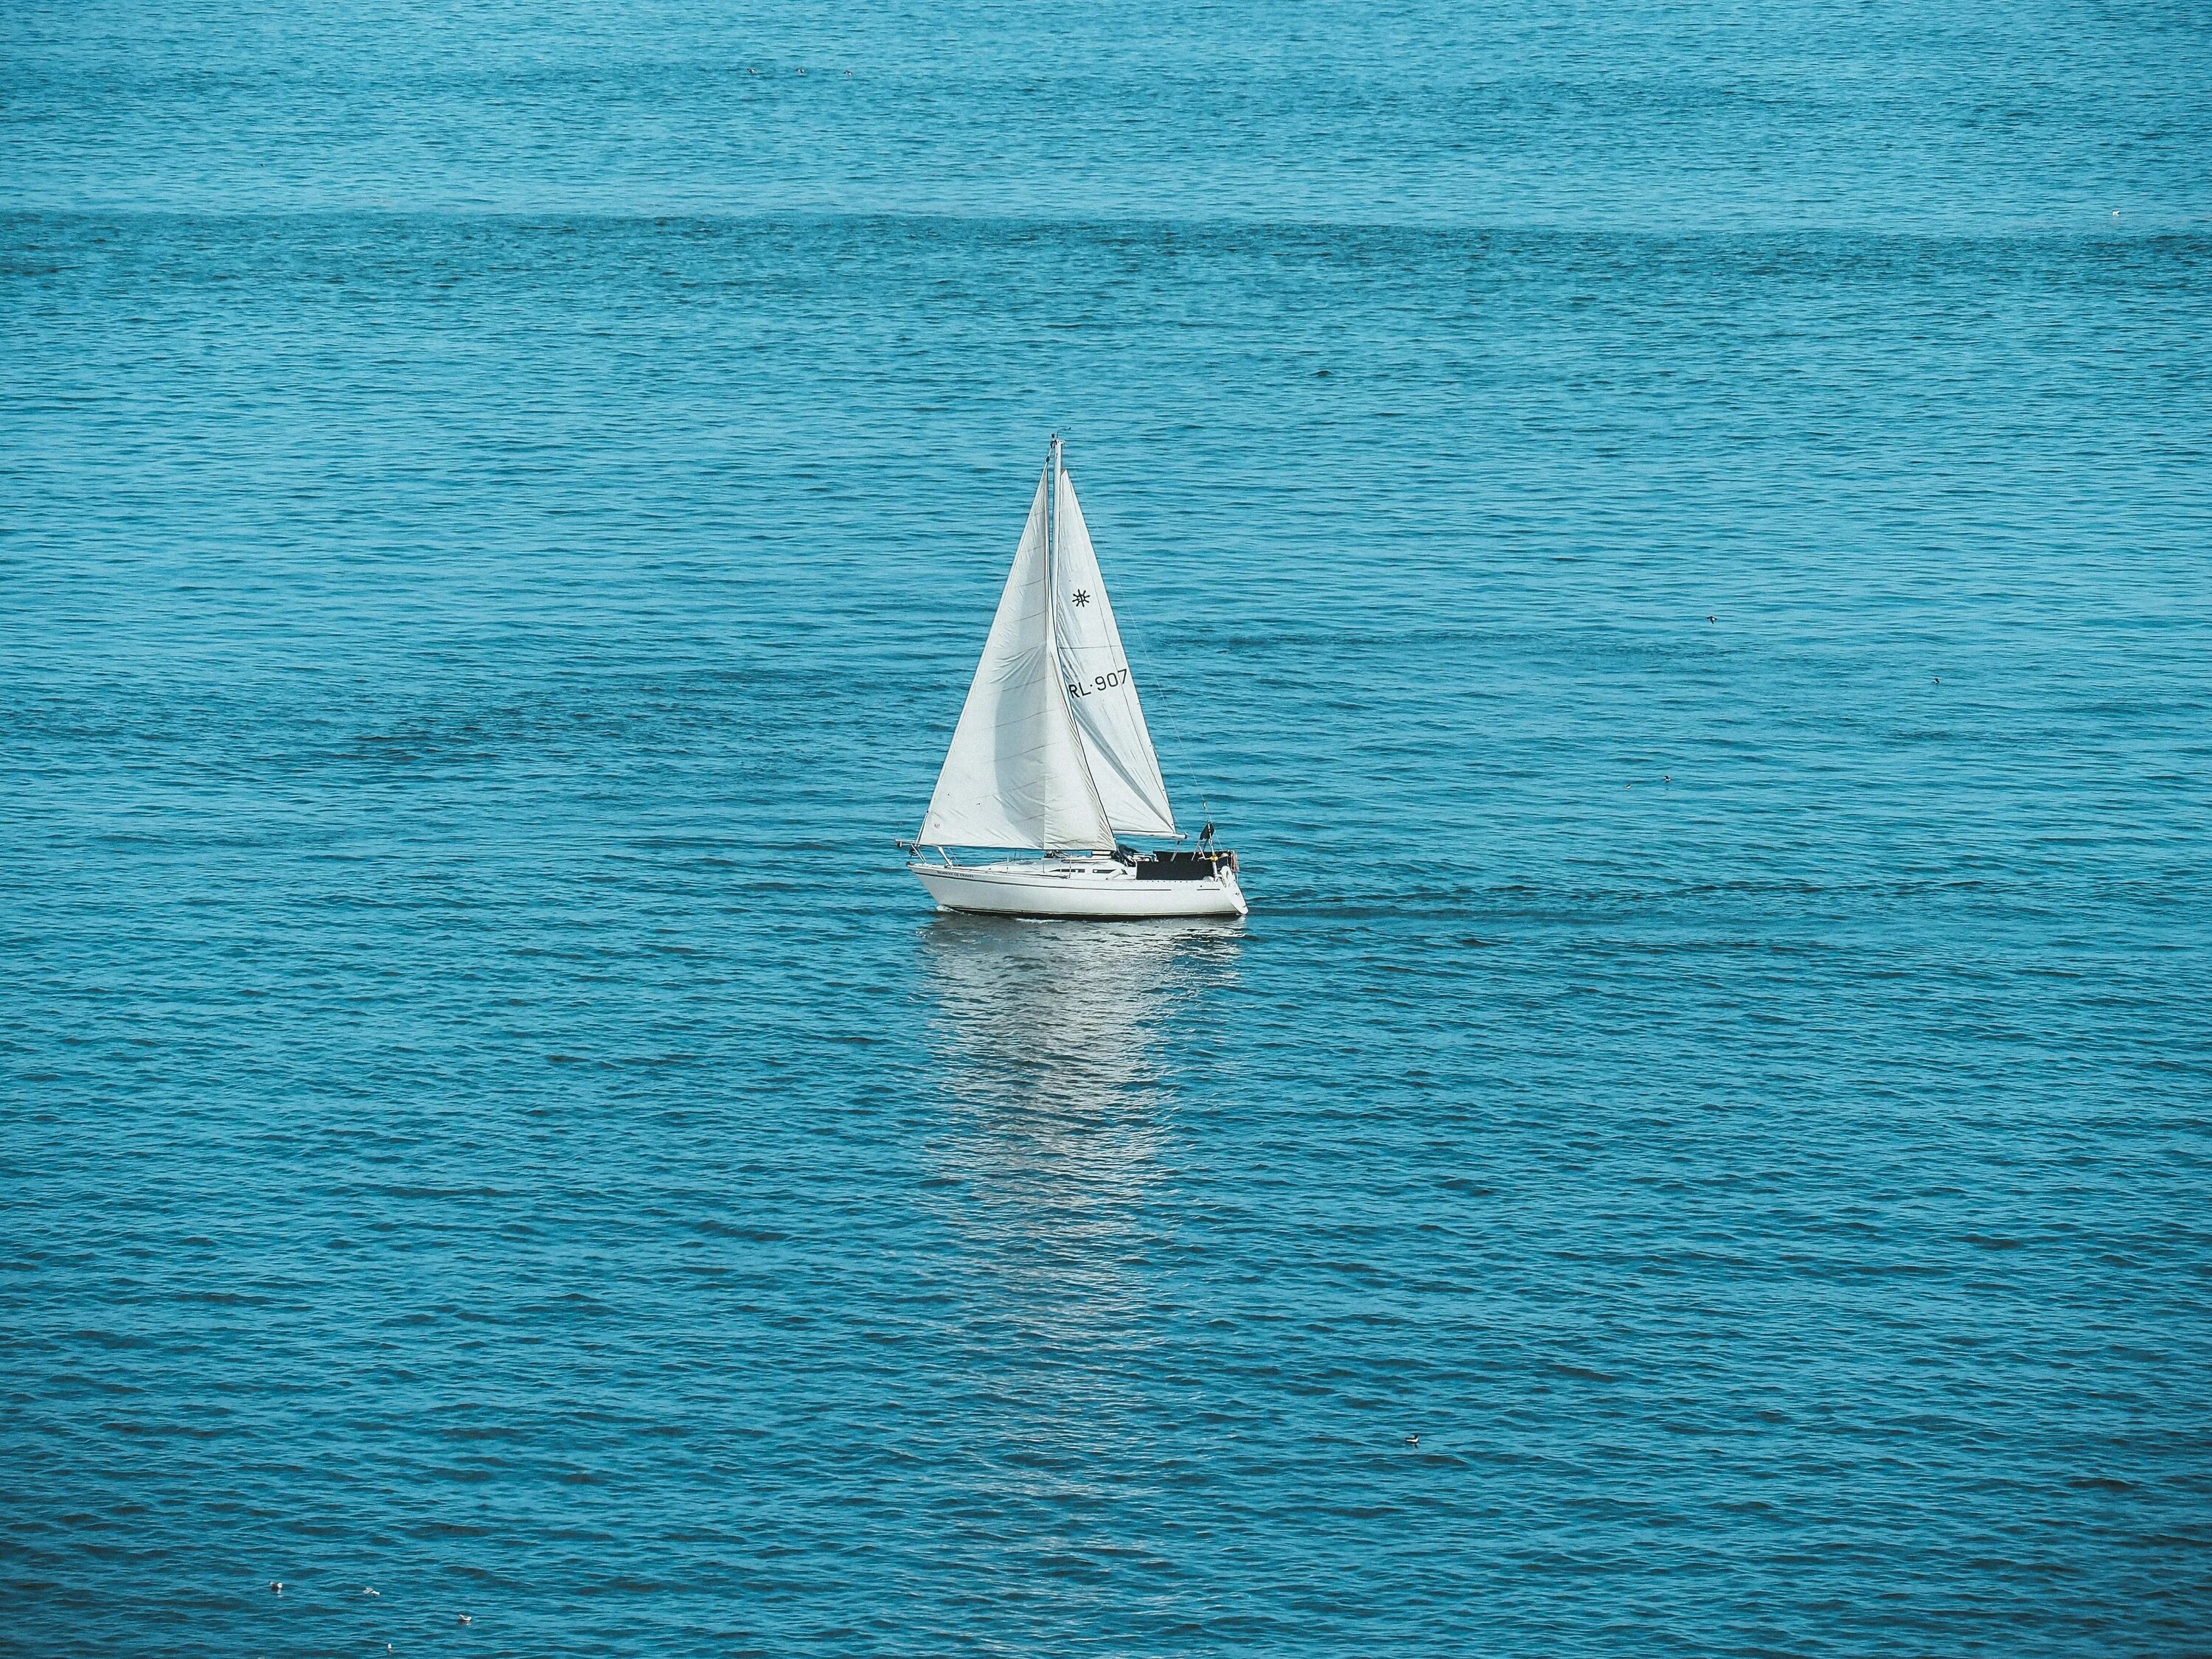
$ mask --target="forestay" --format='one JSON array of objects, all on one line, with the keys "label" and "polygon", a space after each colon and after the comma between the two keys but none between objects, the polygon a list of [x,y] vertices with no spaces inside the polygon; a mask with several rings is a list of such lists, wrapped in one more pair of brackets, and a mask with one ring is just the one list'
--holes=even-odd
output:
[{"label": "forestay", "polygon": [[1084,747],[1050,641],[1047,484],[1042,478],[918,838],[927,845],[1048,849],[1103,848],[1114,845],[1114,830],[1090,775]]},{"label": "forestay", "polygon": [[1060,468],[1055,548],[1053,551],[1054,634],[1067,699],[1081,737],[1092,784],[1114,830],[1125,834],[1172,836],[1176,833],[1164,784],[1092,544],[1068,472]]}]

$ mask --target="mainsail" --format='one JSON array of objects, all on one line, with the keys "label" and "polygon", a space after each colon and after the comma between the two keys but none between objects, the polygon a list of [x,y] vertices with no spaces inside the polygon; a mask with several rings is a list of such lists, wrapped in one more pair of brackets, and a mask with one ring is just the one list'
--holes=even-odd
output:
[{"label": "mainsail", "polygon": [[1054,570],[1055,639],[1069,702],[1082,738],[1091,779],[1113,826],[1119,832],[1164,836],[1176,833],[1161,772],[1093,549],[1069,473],[1062,468],[1060,476]]},{"label": "mainsail", "polygon": [[1074,849],[1109,848],[1120,833],[1174,835],[1173,815],[1093,550],[1055,441],[918,839],[922,845]]}]

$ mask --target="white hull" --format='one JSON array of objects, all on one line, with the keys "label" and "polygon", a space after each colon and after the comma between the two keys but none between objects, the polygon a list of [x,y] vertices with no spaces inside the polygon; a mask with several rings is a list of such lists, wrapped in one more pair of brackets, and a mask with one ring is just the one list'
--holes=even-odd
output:
[{"label": "white hull", "polygon": [[1100,920],[1175,917],[1243,917],[1249,908],[1233,872],[1223,868],[1215,878],[1189,881],[1140,879],[1130,867],[1111,860],[1054,860],[959,866],[917,860],[908,866],[942,909],[992,915]]}]

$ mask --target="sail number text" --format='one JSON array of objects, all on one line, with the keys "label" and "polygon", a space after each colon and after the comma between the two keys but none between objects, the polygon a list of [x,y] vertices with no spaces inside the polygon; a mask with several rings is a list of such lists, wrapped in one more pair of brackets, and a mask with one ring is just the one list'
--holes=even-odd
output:
[{"label": "sail number text", "polygon": [[1087,686],[1071,679],[1066,684],[1070,696],[1085,697],[1097,692],[1116,688],[1127,683],[1129,677],[1129,670],[1125,666],[1106,673],[1094,677]]}]

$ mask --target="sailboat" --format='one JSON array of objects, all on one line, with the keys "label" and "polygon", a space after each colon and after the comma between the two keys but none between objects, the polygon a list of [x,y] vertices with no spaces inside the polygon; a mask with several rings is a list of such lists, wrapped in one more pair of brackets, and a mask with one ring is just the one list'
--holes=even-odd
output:
[{"label": "sailboat", "polygon": [[[1216,848],[1208,822],[1194,850],[1140,850],[1123,836],[1181,839],[1092,544],[1055,436],[995,615],[920,831],[904,848],[910,868],[942,909],[1014,915],[1098,919],[1244,916],[1235,852]],[[956,860],[955,850],[991,854],[980,862]]]}]

